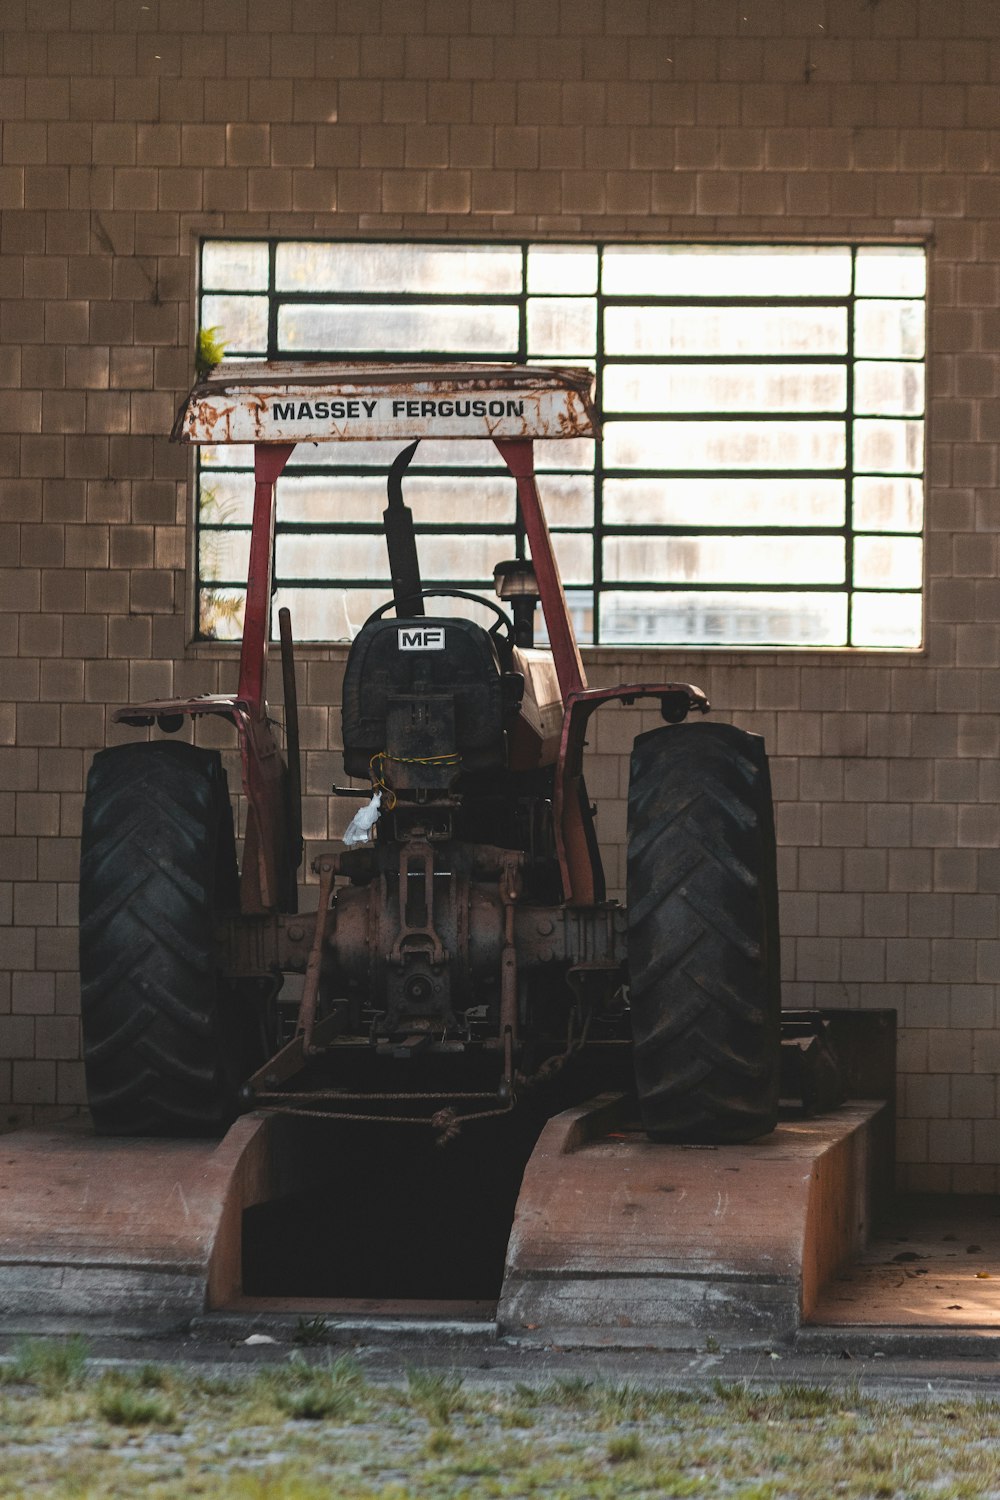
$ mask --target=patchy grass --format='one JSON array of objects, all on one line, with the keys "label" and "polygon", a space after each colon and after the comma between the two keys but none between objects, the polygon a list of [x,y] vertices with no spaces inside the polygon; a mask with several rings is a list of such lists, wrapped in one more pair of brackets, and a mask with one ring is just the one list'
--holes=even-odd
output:
[{"label": "patchy grass", "polygon": [[487,1386],[449,1372],[414,1367],[400,1388],[371,1383],[357,1359],[296,1350],[284,1363],[217,1376],[161,1365],[94,1369],[79,1342],[29,1341],[3,1369],[0,1409],[4,1462],[0,1472],[0,1500],[186,1500],[441,1500],[654,1500],[700,1496],[753,1500],[969,1500],[1000,1496],[996,1457],[1000,1440],[1000,1404],[992,1401],[886,1402],[844,1386],[718,1384],[705,1391],[680,1391],[636,1383],[568,1378]]},{"label": "patchy grass", "polygon": [[299,1317],[292,1338],[294,1344],[301,1347],[314,1347],[326,1343],[329,1327],[327,1319],[320,1314],[312,1318]]},{"label": "patchy grass", "polygon": [[3,1367],[3,1384],[34,1386],[50,1397],[78,1388],[83,1380],[87,1362],[88,1347],[85,1340],[77,1336],[64,1339],[24,1339],[17,1344],[11,1365]]},{"label": "patchy grass", "polygon": [[434,1426],[444,1427],[450,1423],[452,1416],[466,1409],[466,1401],[461,1377],[447,1372],[409,1367],[406,1373],[408,1401],[414,1410],[422,1414]]},{"label": "patchy grass", "polygon": [[606,1456],[610,1463],[617,1464],[636,1461],[643,1456],[643,1444],[637,1433],[630,1433],[625,1435],[611,1438],[607,1443]]},{"label": "patchy grass", "polygon": [[112,1384],[95,1394],[95,1406],[100,1416],[110,1423],[130,1428],[144,1426],[166,1429],[177,1429],[177,1417],[174,1408],[164,1396],[158,1393]]}]

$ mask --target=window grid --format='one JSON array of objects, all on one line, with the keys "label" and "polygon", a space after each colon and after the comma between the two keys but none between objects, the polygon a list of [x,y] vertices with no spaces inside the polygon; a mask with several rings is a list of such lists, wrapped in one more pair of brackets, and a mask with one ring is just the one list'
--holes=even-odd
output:
[{"label": "window grid", "polygon": [[[230,299],[266,301],[266,340],[231,343],[226,358],[358,359],[413,358],[429,363],[462,359],[490,361],[589,363],[595,369],[598,407],[605,421],[605,433],[620,437],[627,422],[636,432],[652,423],[685,424],[699,435],[728,432],[738,434],[737,423],[752,424],[755,433],[791,431],[800,423],[817,434],[823,423],[840,425],[843,431],[843,462],[840,467],[778,464],[670,466],[671,450],[661,453],[657,464],[608,463],[608,445],[595,444],[592,467],[584,469],[567,464],[543,473],[542,494],[551,475],[593,477],[593,526],[561,522],[557,516],[553,525],[557,546],[574,536],[592,535],[590,577],[567,587],[584,640],[621,644],[806,645],[885,644],[898,647],[919,645],[920,578],[891,580],[889,584],[857,583],[857,539],[884,538],[889,555],[894,541],[911,538],[919,549],[920,517],[904,525],[860,526],[855,504],[856,423],[866,419],[901,425],[922,420],[923,402],[911,412],[863,414],[856,411],[857,363],[894,365],[903,370],[922,366],[922,345],[916,353],[895,352],[856,352],[856,324],[859,306],[882,302],[903,309],[913,303],[923,309],[923,292],[857,292],[858,254],[874,249],[864,245],[830,247],[850,257],[849,286],[837,295],[677,295],[605,290],[605,253],[623,249],[615,245],[565,246],[558,249],[594,254],[596,276],[593,291],[530,290],[531,252],[552,254],[554,247],[528,242],[459,247],[455,242],[401,242],[351,241],[350,247],[419,254],[462,249],[520,256],[519,288],[498,293],[439,291],[392,292],[356,290],[327,291],[278,289],[278,257],[282,239],[266,241],[266,286],[253,290],[213,285],[212,272],[203,255],[202,324],[210,323],[220,295]],[[648,316],[695,309],[705,315],[735,311],[827,310],[842,313],[846,336],[843,351],[754,353],[736,351],[651,353],[639,348],[616,352],[608,346],[608,312],[641,308]],[[455,308],[508,308],[516,312],[516,349],[511,340],[506,347],[414,349],[356,348],[334,350],[327,346],[291,347],[281,331],[283,310],[317,306],[398,310],[429,308],[446,316]],[[776,487],[789,481],[831,480],[844,483],[844,506],[840,524],[782,520],[779,504],[770,517],[741,524],[715,518],[643,520],[636,525],[606,515],[605,491],[608,482],[624,482],[624,490],[645,479],[666,487],[710,479],[725,484],[749,479]],[[839,537],[843,547],[843,576],[799,581],[793,576],[767,579],[609,576],[608,562],[616,539],[650,542],[673,540],[692,542],[703,550],[714,540],[738,542],[769,539],[809,538],[816,542]],[[777,378],[791,370],[844,371],[844,400],[838,407],[734,408],[649,405],[641,410],[606,404],[607,373],[625,369],[654,372],[716,370],[725,377],[739,370],[777,372]],[[768,638],[765,618],[763,634],[756,638],[694,640],[689,636],[665,633],[662,620],[648,610],[642,619],[643,596],[666,595],[678,600],[686,596],[709,618],[712,598],[743,596],[753,610],[762,604],[771,609],[782,596],[794,601],[804,594],[813,602],[827,595],[845,602],[845,624],[841,639],[805,638],[792,642]],[[278,589],[310,590],[347,588],[387,593],[387,569],[349,576],[298,577],[282,571],[281,553],[285,539],[303,536],[344,538],[382,535],[377,521],[285,519],[279,494],[279,519],[276,544]],[[559,354],[529,347],[529,311],[556,304],[592,304],[595,335],[593,349]],[[200,572],[199,597],[206,586],[213,606],[222,599],[224,627],[226,596],[232,603],[228,633],[238,635],[238,598],[244,582],[234,567],[231,576],[220,576],[213,564],[213,538],[250,530],[221,511],[214,515],[211,504],[199,503],[198,550]],[[881,641],[859,638],[854,619],[857,600],[879,595],[893,599],[913,598],[919,606],[906,629],[896,631],[900,638]],[[291,478],[323,477],[337,480],[383,477],[387,465],[348,461],[354,445],[328,445],[317,463],[298,462],[285,473]],[[523,554],[523,534],[516,520],[487,519],[475,522],[429,522],[421,515],[416,524],[419,537],[509,536],[519,555]],[[497,476],[497,464],[414,464],[412,476],[433,480],[457,474],[472,484]],[[640,612],[632,636],[602,630],[602,604],[609,595],[623,601],[634,597]],[[244,473],[247,459],[239,469],[226,464],[225,450],[216,450],[222,462],[199,465],[200,502],[213,491],[206,476]],[[901,467],[898,459],[895,466],[876,468],[869,462],[862,471],[866,479],[884,476],[898,482],[922,481],[922,462],[915,471]],[[431,577],[428,569],[427,583],[488,590],[484,576]],[[701,247],[716,256],[725,251],[798,251],[805,253],[818,247],[708,247]],[[698,247],[630,247],[648,252],[678,248],[694,254]],[[218,623],[205,632],[205,612],[201,612],[199,633],[220,635]],[[342,250],[348,243],[315,241],[319,253],[332,244]],[[896,247],[890,252],[921,255],[915,247]],[[265,327],[255,307],[257,328]],[[242,242],[227,240],[221,244],[234,247]],[[817,549],[802,549],[802,559]],[[203,249],[221,243],[206,240]]]}]

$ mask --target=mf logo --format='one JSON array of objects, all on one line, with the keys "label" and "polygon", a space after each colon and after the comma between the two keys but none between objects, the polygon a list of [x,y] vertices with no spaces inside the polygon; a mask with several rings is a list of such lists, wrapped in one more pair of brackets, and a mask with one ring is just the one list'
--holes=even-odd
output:
[{"label": "mf logo", "polygon": [[445,630],[440,627],[409,627],[398,629],[398,650],[406,651],[445,650]]}]

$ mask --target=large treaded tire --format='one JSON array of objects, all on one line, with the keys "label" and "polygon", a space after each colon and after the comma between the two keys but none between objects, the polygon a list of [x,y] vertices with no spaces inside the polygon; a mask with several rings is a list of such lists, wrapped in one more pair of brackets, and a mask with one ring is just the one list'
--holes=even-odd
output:
[{"label": "large treaded tire", "polygon": [[238,906],[237,866],[228,788],[219,753],[180,742],[150,742],[115,747],[96,754],[89,778],[83,818],[80,899],[80,960],[84,1061],[89,1104],[98,1132],[119,1135],[219,1136],[237,1114],[237,1089],[253,1065],[262,1014],[255,1000],[239,1000],[215,969],[214,929],[219,916]]},{"label": "large treaded tire", "polygon": [[772,1130],[776,1124],[780,1065],[780,977],[775,840],[769,771],[762,739],[728,724],[694,724],[666,727],[636,738],[631,760],[627,858],[628,958],[635,1075],[643,1124],[649,1136],[656,1141],[703,1143],[749,1141]]}]

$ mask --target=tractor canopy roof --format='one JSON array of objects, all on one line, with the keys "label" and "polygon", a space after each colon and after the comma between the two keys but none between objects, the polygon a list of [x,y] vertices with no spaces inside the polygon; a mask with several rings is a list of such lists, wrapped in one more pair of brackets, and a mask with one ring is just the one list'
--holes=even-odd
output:
[{"label": "tractor canopy roof", "polygon": [[565,439],[600,435],[593,404],[593,373],[585,368],[470,364],[431,365],[390,363],[344,364],[232,362],[219,365],[193,388],[178,411],[172,434],[176,441],[211,444],[282,443],[431,438]]}]

